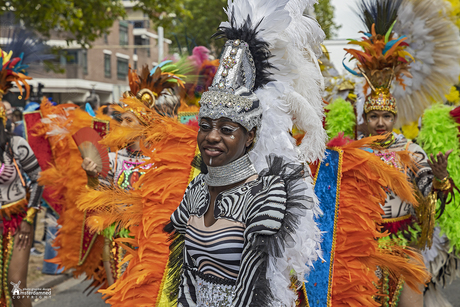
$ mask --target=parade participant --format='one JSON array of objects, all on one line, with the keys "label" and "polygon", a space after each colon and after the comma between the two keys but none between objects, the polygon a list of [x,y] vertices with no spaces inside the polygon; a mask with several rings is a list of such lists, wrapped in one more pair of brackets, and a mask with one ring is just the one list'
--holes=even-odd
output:
[{"label": "parade participant", "polygon": [[[272,65],[278,61],[281,69],[290,69],[293,80],[300,76],[285,65],[278,53],[271,53],[269,48],[284,39],[285,47],[282,51],[291,50],[296,55],[304,48],[318,48],[314,42],[304,39],[310,35],[320,41],[322,32],[314,20],[297,14],[311,4],[307,0],[297,5],[289,1],[282,2],[236,1],[230,3],[227,12],[230,22],[221,24],[221,35],[227,39],[212,87],[201,97],[197,143],[206,169],[189,184],[179,207],[171,217],[171,224],[166,228],[174,233],[170,263],[170,301],[177,300],[178,306],[271,306],[277,304],[291,306],[296,302],[299,284],[294,280],[303,280],[311,265],[318,258],[320,235],[313,218],[314,213],[319,211],[313,192],[308,169],[298,162],[297,153],[285,148],[286,155],[274,148],[262,146],[271,143],[262,126],[270,124],[262,119],[264,110],[272,99],[294,104],[281,95],[268,85],[271,72],[274,82],[279,77]],[[285,35],[297,25],[312,29],[296,39]],[[310,60],[305,58],[296,65],[315,71],[314,58]],[[313,127],[312,132],[321,131],[320,137],[326,136],[319,121],[319,127]],[[297,100],[313,108],[300,92],[296,94],[302,97]],[[312,149],[308,152],[313,154],[324,149],[324,144]],[[287,81],[285,91],[295,87],[295,82]],[[266,165],[266,169],[257,171],[255,166]],[[255,164],[248,155],[254,150]],[[212,240],[214,249],[205,248]],[[313,91],[321,92],[317,84]],[[282,142],[292,141],[288,138]]]},{"label": "parade participant", "polygon": [[[84,159],[82,166],[88,177],[88,188],[96,188],[101,184],[107,187],[116,186],[128,191],[134,189],[135,184],[152,165],[146,163],[149,158],[142,153],[142,149],[150,146],[145,142],[146,136],[140,133],[134,138],[130,133],[144,129],[148,126],[150,114],[154,110],[162,115],[175,116],[181,105],[180,100],[180,93],[173,94],[177,91],[184,90],[184,83],[181,79],[181,74],[169,72],[172,68],[177,73],[177,67],[169,63],[162,63],[151,71],[144,65],[140,75],[130,69],[129,76],[130,92],[124,93],[123,108],[120,115],[121,123],[113,125],[112,130],[101,143],[109,148],[122,148],[114,152],[109,152],[110,168],[107,178],[99,178],[96,163],[89,158]],[[113,240],[119,237],[128,237],[130,230],[119,227],[118,223],[113,222],[104,229],[105,243],[103,259],[109,287],[121,276],[125,269],[121,264],[126,251]],[[92,212],[93,217],[98,215],[97,210],[99,203],[85,204],[85,195],[79,201],[80,206],[83,210]]]},{"label": "parade participant", "polygon": [[[438,157],[430,162],[420,146],[408,141],[401,135],[397,135],[392,133],[397,116],[397,102],[390,92],[390,87],[394,78],[400,84],[405,84],[402,75],[410,77],[409,68],[409,60],[412,56],[405,50],[405,43],[406,37],[397,37],[392,31],[401,2],[383,1],[363,1],[360,6],[362,19],[367,27],[368,32],[362,41],[353,41],[349,43],[362,46],[363,51],[352,49],[345,49],[358,63],[359,74],[345,66],[348,70],[365,78],[367,82],[366,87],[370,87],[371,91],[364,104],[364,118],[369,135],[382,135],[390,133],[383,142],[371,144],[371,150],[385,162],[404,172],[416,188],[419,195],[420,206],[414,210],[412,204],[406,202],[392,191],[387,192],[387,198],[382,206],[384,211],[383,230],[388,230],[393,236],[402,237],[400,241],[403,246],[415,245],[414,241],[420,246],[430,245],[434,223],[434,205],[436,198],[435,193],[439,190],[444,190],[450,180],[446,169],[449,152],[444,155],[439,152]],[[404,276],[392,276],[383,268],[377,272],[381,278],[380,287],[389,291],[389,297],[379,297],[383,306],[400,304],[397,306],[423,306],[423,296],[404,286]],[[418,227],[414,225],[421,225],[420,233],[412,240],[409,228]],[[438,181],[432,179],[438,177]]]},{"label": "parade participant", "polygon": [[[42,187],[38,185],[37,180],[39,176],[40,170],[36,157],[27,142],[21,137],[12,134],[6,130],[7,120],[7,109],[4,104],[0,102],[0,176],[1,206],[0,210],[1,216],[1,251],[2,255],[0,264],[2,272],[1,293],[0,302],[2,306],[31,306],[30,298],[18,297],[12,292],[13,284],[23,288],[27,286],[27,275],[30,249],[34,239],[33,224],[35,216],[40,207],[40,200],[42,192]],[[36,42],[32,40],[27,43],[28,35],[23,32],[14,32],[10,44],[0,51],[2,61],[2,68],[0,72],[0,99],[6,94],[13,85],[13,82],[22,82],[26,89],[25,98],[29,97],[29,87],[26,80],[31,79],[25,75],[24,64],[23,60],[30,60],[29,53],[38,50],[33,47]],[[30,187],[26,186],[22,173],[26,173],[31,182]],[[24,49],[21,55],[15,47],[19,45]],[[19,87],[21,96],[23,94],[22,87]]]}]

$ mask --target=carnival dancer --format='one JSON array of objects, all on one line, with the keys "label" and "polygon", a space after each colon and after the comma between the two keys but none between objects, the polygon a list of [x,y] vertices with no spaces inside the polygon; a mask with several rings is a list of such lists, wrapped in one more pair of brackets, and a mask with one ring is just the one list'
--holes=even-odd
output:
[{"label": "carnival dancer", "polygon": [[[400,237],[399,242],[404,246],[424,246],[431,241],[434,224],[434,218],[436,195],[438,191],[445,191],[450,180],[449,175],[446,170],[449,151],[445,154],[439,153],[436,158],[429,161],[427,156],[420,146],[408,141],[401,135],[397,135],[392,132],[397,116],[397,102],[390,92],[390,88],[394,78],[399,84],[405,84],[402,75],[410,77],[409,68],[409,60],[411,56],[405,49],[405,36],[398,37],[392,32],[393,26],[396,22],[397,14],[401,1],[363,1],[361,5],[362,17],[368,31],[362,41],[353,41],[349,43],[362,46],[363,51],[352,49],[345,50],[357,60],[358,74],[367,80],[366,87],[371,87],[371,94],[367,96],[364,106],[364,118],[369,135],[382,135],[390,133],[386,139],[379,143],[375,143],[370,146],[371,150],[384,161],[405,173],[418,192],[420,206],[414,210],[413,204],[405,202],[393,191],[389,190],[386,201],[382,206],[384,213],[383,230],[387,230],[395,237]],[[383,306],[423,306],[423,293],[418,294],[404,285],[404,276],[391,276],[384,267],[377,272],[381,278],[380,286],[390,292],[388,297],[379,297]],[[417,236],[412,240],[411,227],[421,227]]]},{"label": "carnival dancer", "polygon": [[[37,182],[41,170],[34,153],[24,138],[14,135],[6,131],[7,114],[5,106],[0,102],[0,178],[1,206],[0,210],[1,216],[1,260],[0,265],[2,279],[0,291],[1,295],[0,302],[1,306],[31,306],[31,300],[13,291],[13,283],[21,289],[27,287],[27,278],[28,264],[31,246],[34,240],[33,222],[36,214],[40,207],[40,200],[43,188]],[[14,32],[10,44],[0,51],[2,68],[0,72],[0,100],[9,90],[15,81],[18,85],[22,83],[26,89],[25,94],[19,85],[20,95],[24,95],[26,100],[29,95],[29,87],[26,80],[31,80],[25,74],[25,69],[32,59],[41,59],[40,55],[43,48],[38,41],[30,38],[30,34],[22,30]],[[26,173],[31,182],[30,187],[26,186],[22,173]]]},{"label": "carnival dancer", "polygon": [[[280,88],[270,87],[270,73],[275,83],[278,75],[272,65],[279,63],[281,69],[291,69],[280,55],[289,50],[297,57],[304,48],[319,48],[315,41],[308,42],[307,35],[318,41],[323,34],[316,22],[299,14],[311,2],[282,1],[233,1],[226,10],[230,21],[221,25],[220,35],[227,39],[222,56],[220,66],[209,91],[203,94],[200,103],[198,145],[206,169],[189,184],[179,207],[171,217],[171,223],[166,229],[175,233],[170,261],[170,276],[177,274],[167,289],[172,301],[177,300],[179,306],[254,306],[293,305],[297,298],[298,280],[303,281],[312,263],[318,258],[320,234],[312,216],[319,211],[311,183],[310,172],[300,163],[293,144],[287,133],[279,136],[279,146],[290,143],[283,152],[274,147],[265,147],[275,136],[265,134],[264,125],[269,125],[262,117],[271,100],[280,100],[290,105]],[[325,134],[319,120],[312,125],[311,141],[317,141],[318,148],[310,148],[310,155],[323,156]],[[286,34],[298,25],[310,30],[297,39]],[[272,54],[269,48],[283,41],[286,47]],[[300,62],[316,69],[314,52],[312,58]],[[314,108],[301,93],[296,92],[305,107]],[[285,90],[294,90],[294,82],[287,81]],[[315,83],[312,90],[319,95],[320,87]],[[292,117],[286,121],[292,125]],[[210,244],[214,245],[212,249],[206,248]]]},{"label": "carnival dancer", "polygon": [[[185,76],[170,72],[172,67],[177,72],[177,67],[168,63],[163,63],[151,71],[144,65],[140,75],[130,69],[129,82],[131,91],[124,94],[125,103],[120,115],[121,123],[112,127],[112,131],[107,135],[101,143],[109,148],[122,148],[114,152],[109,152],[110,170],[106,178],[101,178],[96,170],[97,164],[89,158],[84,159],[82,166],[88,177],[88,188],[96,188],[101,184],[107,187],[116,186],[126,190],[134,189],[135,184],[152,165],[147,163],[148,157],[143,154],[141,148],[149,147],[145,140],[145,135],[139,134],[136,138],[129,135],[134,131],[141,130],[148,125],[150,115],[153,109],[160,114],[175,117],[181,105],[180,99],[181,93],[174,94],[174,89],[184,91],[184,82],[180,79]],[[114,238],[129,236],[129,230],[119,227],[118,223],[114,222],[106,227],[104,231],[105,241],[103,260],[109,286],[113,284],[123,273],[122,261],[126,251],[115,242]],[[87,206],[83,205],[85,211],[90,210],[92,216],[97,215],[98,203]],[[78,203],[85,203],[85,195]]]}]

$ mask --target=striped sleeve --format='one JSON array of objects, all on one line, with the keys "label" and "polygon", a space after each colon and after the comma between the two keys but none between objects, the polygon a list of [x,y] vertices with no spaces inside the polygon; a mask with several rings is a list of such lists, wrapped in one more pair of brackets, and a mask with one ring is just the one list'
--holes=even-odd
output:
[{"label": "striped sleeve", "polygon": [[[270,237],[276,235],[281,227],[285,212],[286,193],[284,185],[280,177],[271,176],[263,179],[260,184],[253,188],[253,195],[256,195],[255,199],[246,209],[244,218],[246,225],[244,236],[245,240],[245,244],[241,260],[241,265],[236,285],[236,292],[232,307],[255,306],[265,306],[265,300],[270,300],[270,292],[266,275],[269,254],[277,248],[264,243],[263,237]],[[267,294],[265,298],[260,297],[262,293]],[[257,244],[254,242],[260,242],[263,244]]]},{"label": "striped sleeve", "polygon": [[432,190],[432,187],[434,176],[430,167],[428,163],[428,156],[420,146],[410,142],[408,150],[410,151],[413,158],[418,168],[416,174],[411,174],[412,180],[414,180],[417,187],[424,197],[427,197]]},{"label": "striped sleeve", "polygon": [[13,142],[13,152],[19,156],[19,163],[23,171],[26,173],[30,180],[30,195],[28,207],[40,208],[40,201],[43,190],[43,186],[38,185],[38,180],[41,170],[36,157],[33,151],[29,145],[26,140],[21,137],[15,136]]}]

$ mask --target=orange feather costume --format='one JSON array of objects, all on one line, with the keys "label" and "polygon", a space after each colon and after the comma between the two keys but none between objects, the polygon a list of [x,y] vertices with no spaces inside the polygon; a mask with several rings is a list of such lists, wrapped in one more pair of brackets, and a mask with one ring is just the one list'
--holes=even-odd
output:
[{"label": "orange feather costume", "polygon": [[[71,136],[82,127],[91,127],[93,118],[85,112],[79,109],[77,105],[65,104],[54,106],[45,99],[41,104],[42,122],[34,128],[36,134],[45,136],[48,140],[52,150],[55,163],[48,169],[42,172],[39,180],[41,184],[52,187],[63,208],[58,223],[61,227],[55,239],[53,246],[58,247],[56,257],[48,262],[59,264],[60,268],[67,270],[73,269],[73,274],[76,278],[85,272],[88,279],[94,279],[94,286],[105,285],[105,274],[101,265],[103,238],[98,236],[92,245],[88,247],[85,260],[80,259],[82,249],[81,240],[83,229],[84,213],[76,208],[76,201],[85,190],[85,186],[87,182],[85,173],[80,166],[82,161],[81,154]],[[111,119],[98,113],[97,117],[107,121]]]},{"label": "orange feather costume", "polygon": [[[92,190],[79,200],[79,210],[98,210],[88,222],[94,231],[100,231],[114,222],[118,222],[122,226],[128,228],[133,238],[120,238],[115,240],[128,251],[123,262],[129,262],[125,273],[110,287],[102,292],[108,297],[107,303],[117,306],[155,306],[159,303],[164,284],[163,275],[167,266],[169,254],[168,235],[163,232],[163,228],[178,205],[193,173],[191,163],[196,153],[196,129],[179,123],[174,119],[164,117],[154,112],[148,115],[149,120],[148,125],[130,129],[115,129],[104,141],[113,144],[119,141],[130,139],[139,134],[145,136],[144,143],[149,146],[142,148],[144,155],[149,156],[148,163],[153,165],[139,180],[132,191],[124,191],[117,187],[99,190]],[[122,102],[132,106],[139,102],[134,99],[126,99]]]},{"label": "orange feather costume", "polygon": [[[384,163],[375,155],[361,149],[382,138],[374,137],[363,140],[353,142],[332,149],[341,152],[342,159],[339,204],[339,214],[337,220],[335,254],[333,267],[331,301],[333,306],[381,306],[373,298],[378,295],[383,296],[387,295],[373,285],[379,283],[376,274],[377,266],[387,268],[395,276],[404,276],[405,281],[413,290],[428,280],[428,275],[420,255],[409,249],[403,249],[397,246],[381,247],[376,239],[388,236],[388,233],[380,233],[380,227],[383,211],[379,205],[386,199],[385,187],[393,189],[401,198],[411,202],[416,203],[413,193],[413,188],[407,180],[405,174]],[[412,258],[413,262],[409,263],[408,258]]]}]

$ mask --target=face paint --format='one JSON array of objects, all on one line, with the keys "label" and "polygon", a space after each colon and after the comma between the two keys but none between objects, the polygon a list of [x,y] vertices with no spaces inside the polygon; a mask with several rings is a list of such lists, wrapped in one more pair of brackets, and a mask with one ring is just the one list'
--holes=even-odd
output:
[{"label": "face paint", "polygon": [[212,157],[210,157],[210,165],[212,165]]}]

